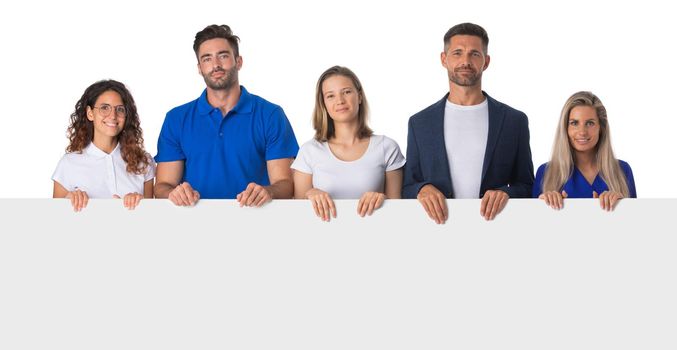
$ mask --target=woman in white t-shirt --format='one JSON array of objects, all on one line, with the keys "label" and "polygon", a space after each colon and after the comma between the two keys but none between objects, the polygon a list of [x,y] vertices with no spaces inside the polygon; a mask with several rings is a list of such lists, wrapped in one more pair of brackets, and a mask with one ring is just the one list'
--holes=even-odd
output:
[{"label": "woman in white t-shirt", "polygon": [[396,142],[385,136],[374,134],[367,124],[368,105],[361,83],[355,74],[346,67],[334,66],[325,71],[317,81],[313,125],[316,132],[314,138],[303,145],[291,167],[294,171],[294,191],[296,199],[309,199],[317,216],[326,221],[336,217],[336,209],[332,198],[339,199],[359,199],[357,209],[359,216],[371,215],[374,210],[381,207],[385,199],[401,198],[402,170],[405,160]]},{"label": "woman in white t-shirt", "polygon": [[54,183],[53,198],[69,198],[75,211],[81,211],[87,204],[89,198],[123,198],[123,205],[129,209],[134,209],[142,198],[153,198],[153,180],[155,172],[155,163],[143,147],[143,139],[136,107],[131,94],[122,83],[112,80],[103,80],[90,85],[76,104],[68,129],[69,144],[52,177]]}]

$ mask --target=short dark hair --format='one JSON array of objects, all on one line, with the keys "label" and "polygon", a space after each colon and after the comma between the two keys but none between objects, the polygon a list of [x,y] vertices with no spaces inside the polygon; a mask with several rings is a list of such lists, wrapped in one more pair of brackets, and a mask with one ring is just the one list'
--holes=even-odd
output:
[{"label": "short dark hair", "polygon": [[195,38],[193,48],[197,57],[199,48],[202,43],[208,40],[218,38],[222,38],[228,41],[231,47],[233,48],[235,57],[239,57],[239,37],[233,34],[231,28],[227,25],[218,25],[214,24],[206,27],[195,35]]},{"label": "short dark hair", "polygon": [[446,33],[444,37],[444,49],[446,53],[450,40],[453,36],[460,35],[469,35],[479,37],[482,41],[484,52],[486,54],[488,50],[488,46],[489,40],[488,35],[485,29],[480,26],[476,24],[470,23],[462,23],[454,26],[449,29]]}]

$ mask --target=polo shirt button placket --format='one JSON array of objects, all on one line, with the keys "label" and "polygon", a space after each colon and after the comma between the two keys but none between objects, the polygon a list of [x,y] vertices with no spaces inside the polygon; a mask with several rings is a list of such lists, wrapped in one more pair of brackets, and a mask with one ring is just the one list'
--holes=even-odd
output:
[{"label": "polo shirt button placket", "polygon": [[106,158],[107,184],[109,190],[112,194],[116,194],[117,192],[116,180],[115,175],[114,162],[112,154],[109,154],[104,157]]}]

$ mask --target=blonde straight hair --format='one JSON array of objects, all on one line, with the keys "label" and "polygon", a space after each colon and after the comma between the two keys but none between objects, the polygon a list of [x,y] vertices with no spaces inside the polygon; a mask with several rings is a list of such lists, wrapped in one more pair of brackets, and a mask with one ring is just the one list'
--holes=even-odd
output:
[{"label": "blonde straight hair", "polygon": [[314,138],[318,141],[325,142],[332,138],[335,134],[334,123],[327,110],[324,100],[322,89],[323,82],[330,77],[338,75],[349,78],[352,82],[359,96],[361,101],[358,112],[358,119],[359,127],[357,132],[360,139],[372,136],[373,132],[368,126],[367,122],[369,110],[367,100],[363,90],[362,85],[355,73],[346,67],[338,66],[333,66],[321,74],[316,86],[316,92],[315,105],[313,115],[313,126],[315,130]]},{"label": "blonde straight hair", "polygon": [[596,146],[596,162],[600,177],[605,181],[610,191],[621,193],[625,197],[629,197],[629,191],[625,175],[621,169],[618,161],[614,155],[611,144],[611,139],[606,110],[599,98],[591,92],[581,91],[572,95],[566,102],[562,110],[556,133],[551,159],[545,172],[542,192],[551,191],[561,191],[563,186],[573,174],[575,159],[575,153],[569,142],[568,133],[569,116],[572,109],[578,106],[589,106],[594,108],[599,119],[600,131],[598,142]]}]

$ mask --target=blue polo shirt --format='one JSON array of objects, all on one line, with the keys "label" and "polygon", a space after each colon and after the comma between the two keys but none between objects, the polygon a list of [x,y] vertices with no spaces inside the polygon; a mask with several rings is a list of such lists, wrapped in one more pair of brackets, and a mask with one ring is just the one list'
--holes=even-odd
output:
[{"label": "blue polo shirt", "polygon": [[201,198],[233,199],[251,182],[266,186],[270,184],[267,169],[267,161],[284,158],[295,158],[299,148],[291,126],[282,108],[248,92],[245,88],[241,86],[241,95],[235,107],[224,116],[220,110],[208,104],[206,88],[198,99],[173,109],[167,113],[158,141],[156,162],[185,161],[183,181],[190,183],[192,187],[200,193]]}]

